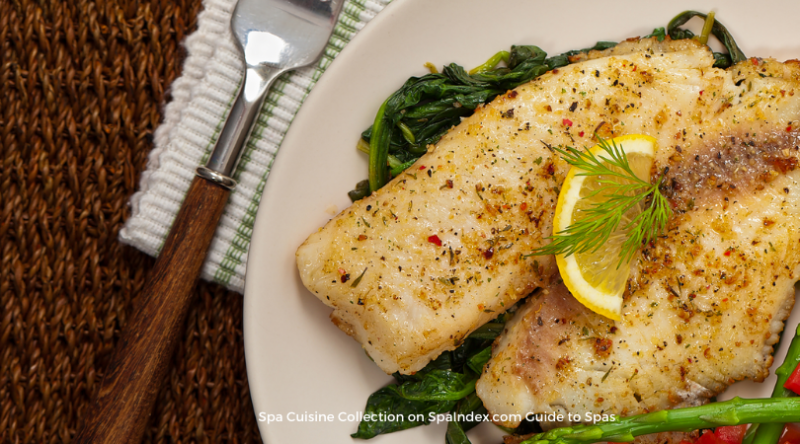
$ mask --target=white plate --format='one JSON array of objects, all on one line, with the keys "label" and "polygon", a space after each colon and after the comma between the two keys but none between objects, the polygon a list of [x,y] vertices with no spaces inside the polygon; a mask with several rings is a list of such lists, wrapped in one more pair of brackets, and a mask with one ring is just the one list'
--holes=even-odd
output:
[{"label": "white plate", "polygon": [[[409,76],[425,74],[424,62],[440,65],[454,61],[470,68],[483,62],[492,54],[513,44],[536,44],[551,54],[593,45],[597,40],[618,40],[651,32],[654,27],[663,26],[675,15],[684,9],[713,10],[733,34],[746,54],[784,59],[800,57],[800,34],[797,30],[800,1],[730,1],[676,0],[669,2],[616,1],[434,0],[396,0],[377,16],[340,54],[313,90],[294,121],[278,155],[259,208],[248,261],[244,308],[244,334],[250,392],[263,439],[269,444],[354,443],[348,435],[356,430],[357,422],[341,421],[338,415],[361,412],[370,393],[392,380],[368,359],[358,344],[332,325],[328,318],[330,311],[302,286],[295,267],[294,252],[307,236],[330,219],[332,206],[340,211],[350,204],[346,192],[367,175],[366,158],[354,149],[361,131],[370,125],[379,104]],[[375,443],[442,443],[446,426],[427,426],[374,438]],[[500,432],[488,423],[471,432],[474,444],[499,441]],[[333,414],[334,422],[299,422],[286,416],[306,413]],[[771,383],[752,386],[748,393],[769,394]],[[282,415],[283,422],[262,421],[270,415]]]}]

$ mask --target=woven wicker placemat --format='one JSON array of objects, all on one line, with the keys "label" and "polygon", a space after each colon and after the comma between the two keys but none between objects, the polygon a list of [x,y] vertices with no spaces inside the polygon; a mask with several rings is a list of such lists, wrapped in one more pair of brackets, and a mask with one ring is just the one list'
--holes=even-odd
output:
[{"label": "woven wicker placemat", "polygon": [[[194,30],[201,0],[94,0],[0,0],[0,289],[0,443],[68,443],[98,386],[111,353],[154,260],[118,242],[118,232],[129,213],[128,204],[152,147],[152,133],[161,120],[171,81],[179,75],[183,58],[182,39]],[[242,332],[242,296],[202,281],[197,287],[185,331],[147,431],[145,442],[260,442],[246,379]]]}]

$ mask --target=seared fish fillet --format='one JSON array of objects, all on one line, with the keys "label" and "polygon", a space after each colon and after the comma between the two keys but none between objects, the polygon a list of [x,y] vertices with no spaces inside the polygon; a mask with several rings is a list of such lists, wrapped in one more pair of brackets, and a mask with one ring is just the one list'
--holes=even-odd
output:
[{"label": "seared fish fillet", "polygon": [[[706,86],[702,96],[694,91],[698,106],[679,110],[691,113],[704,123],[674,134],[666,147],[662,144],[656,172],[668,167],[664,190],[675,211],[664,236],[644,248],[624,296],[622,321],[615,323],[586,309],[569,294],[563,284],[555,283],[533,297],[515,316],[494,348],[492,357],[476,387],[489,412],[524,415],[529,412],[568,412],[585,418],[586,413],[610,413],[625,416],[683,405],[702,404],[735,381],[747,378],[760,381],[768,375],[773,349],[794,302],[794,284],[800,271],[800,182],[797,99],[799,71],[797,63],[746,62],[727,71],[706,72],[700,77],[715,76]],[[720,98],[700,106],[707,94]],[[504,424],[515,427],[516,420]]]},{"label": "seared fish fillet", "polygon": [[586,61],[555,70],[494,100],[449,132],[410,169],[377,192],[351,206],[306,240],[297,252],[297,264],[303,284],[322,301],[333,308],[332,321],[361,344],[383,371],[408,374],[419,370],[443,351],[455,348],[465,336],[538,287],[546,285],[555,268],[552,257],[526,257],[550,235],[556,198],[569,166],[551,151],[550,146],[594,146],[594,132],[606,137],[635,133],[649,134],[658,140],[657,163],[663,165],[705,140],[719,140],[719,135],[741,137],[756,130],[758,143],[768,135],[762,129],[784,129],[800,116],[800,102],[794,96],[798,67],[767,60],[725,71],[712,68],[713,57],[706,48],[691,41],[663,42],[644,40],[622,44],[615,55]]}]

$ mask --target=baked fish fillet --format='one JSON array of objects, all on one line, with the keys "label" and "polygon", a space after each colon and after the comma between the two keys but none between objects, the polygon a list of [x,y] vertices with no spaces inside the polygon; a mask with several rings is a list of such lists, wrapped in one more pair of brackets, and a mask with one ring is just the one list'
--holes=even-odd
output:
[{"label": "baked fish fillet", "polygon": [[[510,322],[493,349],[493,356],[477,385],[478,394],[491,413],[513,415],[546,412],[573,413],[587,421],[586,413],[602,413],[626,416],[678,406],[702,404],[739,379],[762,380],[768,375],[773,349],[794,302],[794,284],[800,271],[800,183],[797,99],[797,63],[749,62],[720,73],[722,82],[703,92],[720,98],[716,109],[691,109],[704,124],[675,134],[667,157],[659,156],[657,172],[667,167],[664,190],[674,210],[665,234],[643,249],[624,296],[622,320],[616,323],[588,310],[572,297],[562,283],[555,283],[533,296]],[[515,426],[518,421],[507,421],[505,426]]]},{"label": "baked fish fillet", "polygon": [[455,348],[465,336],[538,287],[546,285],[555,268],[552,257],[526,257],[551,234],[553,209],[568,166],[550,150],[551,146],[594,146],[593,133],[608,137],[632,133],[648,134],[659,140],[658,165],[665,165],[681,149],[685,151],[705,138],[743,134],[767,126],[784,129],[799,116],[800,103],[793,94],[798,70],[795,65],[764,61],[725,71],[712,68],[713,57],[706,48],[689,40],[658,42],[651,39],[624,43],[614,50],[616,55],[596,58],[555,70],[494,100],[449,132],[412,167],[380,190],[351,206],[306,240],[297,252],[297,264],[303,284],[322,301],[333,308],[332,321],[359,342],[383,371],[410,374],[420,369],[443,351]]}]

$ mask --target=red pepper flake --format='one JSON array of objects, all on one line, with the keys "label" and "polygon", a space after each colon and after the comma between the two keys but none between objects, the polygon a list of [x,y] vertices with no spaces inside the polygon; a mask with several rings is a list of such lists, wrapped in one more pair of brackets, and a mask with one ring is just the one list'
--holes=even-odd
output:
[{"label": "red pepper flake", "polygon": [[583,137],[584,135],[584,131],[580,131],[582,132],[579,132],[579,137]]},{"label": "red pepper flake", "polygon": [[341,283],[343,283],[347,282],[350,278],[350,274],[343,274],[340,279]]},{"label": "red pepper flake", "polygon": [[784,90],[780,90],[780,93],[782,97],[785,97],[786,91]]},{"label": "red pepper flake", "polygon": [[556,74],[560,71],[557,69],[553,69],[552,72],[554,74]]},{"label": "red pepper flake", "polygon": [[751,57],[750,60],[753,65],[758,66],[759,62],[757,58],[753,57]]},{"label": "red pepper flake", "polygon": [[428,237],[428,242],[432,243],[438,246],[442,246],[442,242],[440,238],[436,235],[433,235]]},{"label": "red pepper flake", "polygon": [[704,91],[705,90],[702,90],[698,93],[701,95],[703,95]]},{"label": "red pepper flake", "polygon": [[637,67],[635,64],[632,71],[635,72],[637,71]]},{"label": "red pepper flake", "polygon": [[492,258],[494,253],[494,249],[495,248],[491,247],[489,249],[484,251],[483,254],[484,258],[488,260]]},{"label": "red pepper flake", "polygon": [[514,90],[508,92],[508,97],[511,98],[515,98],[518,94],[518,92]]},{"label": "red pepper flake", "polygon": [[520,205],[520,210],[523,211],[525,211],[527,208],[527,204],[528,203],[524,202]]},{"label": "red pepper flake", "polygon": [[724,252],[724,256],[730,256],[731,254],[731,250],[727,250]]},{"label": "red pepper flake", "polygon": [[610,355],[612,347],[613,347],[613,343],[610,339],[606,338],[596,338],[594,346],[595,353],[601,357],[607,357]]},{"label": "red pepper flake", "polygon": [[423,165],[419,167],[419,170],[424,170],[427,168],[425,167],[427,166]]},{"label": "red pepper flake", "polygon": [[361,241],[363,241],[367,239],[367,236],[362,234],[358,236],[358,240]]},{"label": "red pepper flake", "polygon": [[725,298],[721,301],[723,302],[727,302],[729,299],[730,298]]},{"label": "red pepper flake", "polygon": [[567,119],[563,119],[562,122],[563,125],[570,127],[574,124],[573,123],[571,120]]},{"label": "red pepper flake", "polygon": [[786,132],[791,132],[792,128],[792,127],[790,124],[788,127],[787,125]]}]

